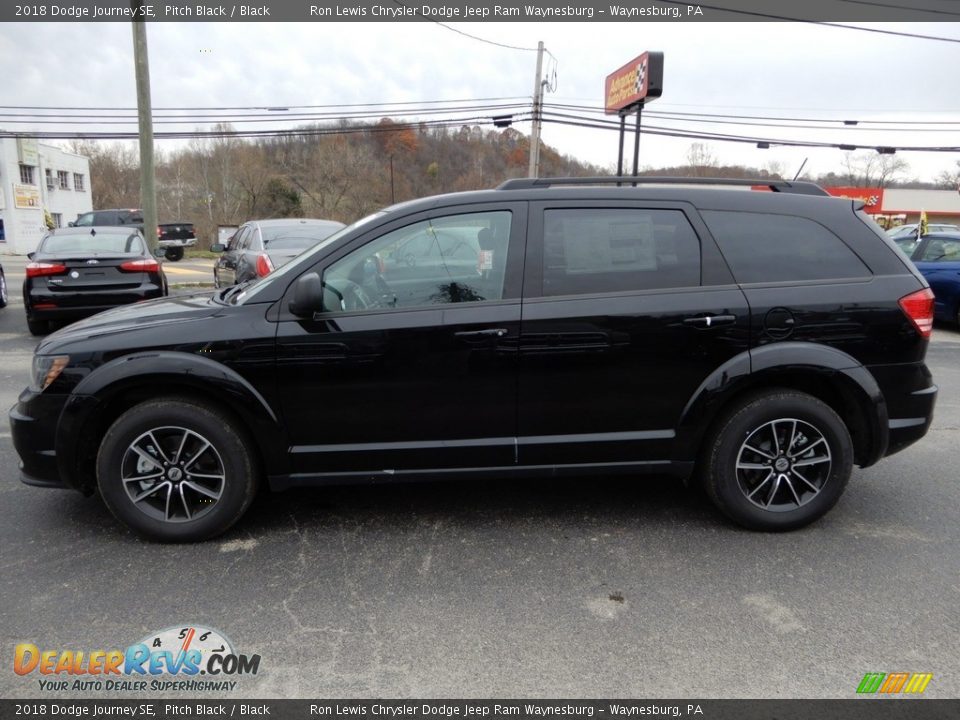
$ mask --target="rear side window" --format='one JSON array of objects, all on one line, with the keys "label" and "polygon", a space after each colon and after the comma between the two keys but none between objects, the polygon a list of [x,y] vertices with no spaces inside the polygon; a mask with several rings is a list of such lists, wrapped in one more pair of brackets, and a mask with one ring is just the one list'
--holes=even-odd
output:
[{"label": "rear side window", "polygon": [[580,208],[545,210],[543,269],[543,295],[550,296],[589,294],[696,286],[700,285],[700,245],[697,237],[682,211],[669,210]]},{"label": "rear side window", "polygon": [[114,226],[118,224],[118,214],[115,212],[96,212],[94,215],[94,225],[105,226]]},{"label": "rear side window", "polygon": [[960,240],[945,238],[937,238],[935,237],[930,239],[919,260],[927,262],[955,262],[960,261]]},{"label": "rear side window", "polygon": [[871,275],[870,271],[851,249],[846,246],[840,238],[818,223],[808,219],[796,216],[724,211],[703,211],[702,215],[717,242],[737,281],[741,283],[804,281],[867,277]]}]

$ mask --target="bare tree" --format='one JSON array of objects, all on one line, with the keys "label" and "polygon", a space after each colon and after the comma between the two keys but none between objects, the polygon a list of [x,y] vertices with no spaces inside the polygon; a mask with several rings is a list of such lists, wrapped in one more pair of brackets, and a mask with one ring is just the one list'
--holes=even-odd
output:
[{"label": "bare tree", "polygon": [[884,187],[895,181],[909,170],[909,163],[893,154],[882,154],[871,151],[863,153],[846,152],[844,156],[843,164],[846,171],[846,180],[849,185],[855,187]]},{"label": "bare tree", "polygon": [[703,143],[692,143],[689,148],[686,156],[687,162],[691,170],[691,175],[695,177],[703,176],[709,174],[705,170],[717,167],[717,161],[709,146]]}]

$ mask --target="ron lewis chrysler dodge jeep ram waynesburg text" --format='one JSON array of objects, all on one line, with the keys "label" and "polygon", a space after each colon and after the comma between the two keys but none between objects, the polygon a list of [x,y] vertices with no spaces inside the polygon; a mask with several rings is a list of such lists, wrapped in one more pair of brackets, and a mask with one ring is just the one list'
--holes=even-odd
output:
[{"label": "ron lewis chrysler dodge jeep ram waynesburg text", "polygon": [[666,474],[699,480],[722,513],[750,529],[786,530],[809,524],[837,503],[855,464],[864,468],[920,439],[929,429],[937,391],[924,361],[933,320],[933,296],[921,274],[854,201],[830,198],[811,183],[626,179],[622,188],[607,179],[510,180],[496,190],[444,195],[396,205],[343,229],[264,278],[209,294],[162,299],[105,312],[49,335],[36,349],[32,383],[9,414],[24,483],[98,492],[115,516],[145,537],[173,541],[200,540],[223,532],[244,514],[263,481],[275,490],[332,483],[597,473]]}]

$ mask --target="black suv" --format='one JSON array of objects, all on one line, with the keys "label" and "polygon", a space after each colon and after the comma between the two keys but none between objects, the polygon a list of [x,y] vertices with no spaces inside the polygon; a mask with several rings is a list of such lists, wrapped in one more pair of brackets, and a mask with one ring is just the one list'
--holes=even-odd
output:
[{"label": "black suv", "polygon": [[[155,540],[194,541],[221,533],[242,517],[263,480],[272,488],[428,478],[655,472],[700,480],[721,511],[744,527],[782,531],[809,524],[836,504],[856,464],[864,468],[920,439],[930,426],[937,389],[924,362],[933,319],[933,295],[915,268],[854,201],[829,198],[814,184],[781,182],[624,179],[603,179],[511,180],[495,190],[446,195],[396,205],[347,227],[263,279],[210,294],[165,299],[106,312],[50,335],[36,349],[32,383],[9,414],[24,483],[99,492],[114,514],[134,530]],[[429,263],[403,250],[437,238]]]}]

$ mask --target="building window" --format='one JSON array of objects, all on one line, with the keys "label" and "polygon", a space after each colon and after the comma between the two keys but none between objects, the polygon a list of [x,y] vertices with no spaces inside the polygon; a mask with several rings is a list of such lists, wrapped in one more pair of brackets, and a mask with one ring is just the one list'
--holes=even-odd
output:
[{"label": "building window", "polygon": [[74,186],[74,190],[79,191],[85,191],[84,182],[84,175],[79,173],[73,173]]},{"label": "building window", "polygon": [[56,186],[55,185],[51,169],[45,169],[45,176],[46,186],[48,190],[54,190]]},{"label": "building window", "polygon": [[20,167],[20,179],[21,183],[31,185],[35,184],[34,166],[20,164],[19,169]]},{"label": "building window", "polygon": [[63,227],[62,221],[63,217],[61,213],[52,213],[52,217],[55,228],[59,228]]},{"label": "building window", "polygon": [[59,188],[61,189],[70,190],[69,181],[69,176],[68,172],[64,171],[57,171],[58,180]]}]

